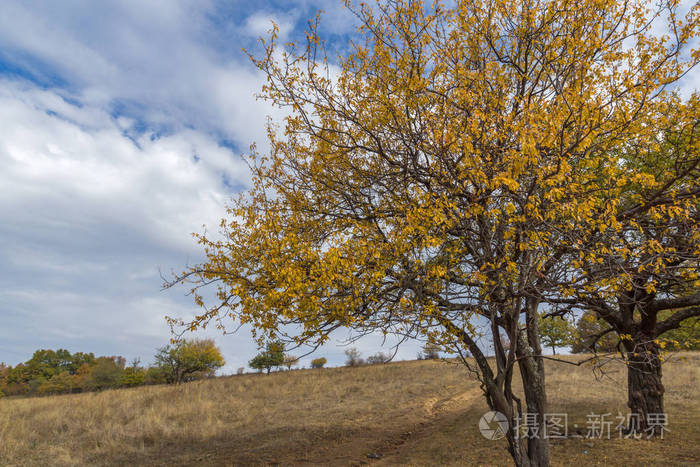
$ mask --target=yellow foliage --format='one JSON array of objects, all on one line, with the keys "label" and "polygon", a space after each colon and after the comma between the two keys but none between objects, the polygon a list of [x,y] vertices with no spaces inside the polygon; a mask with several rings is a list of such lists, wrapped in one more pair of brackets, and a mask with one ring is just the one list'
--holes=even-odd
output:
[{"label": "yellow foliage", "polygon": [[[638,258],[637,271],[662,272],[668,263],[656,261],[667,246],[652,240],[633,245],[610,238],[626,238],[641,227],[625,212],[644,201],[650,190],[663,186],[674,201],[654,207],[653,218],[686,221],[693,201],[680,196],[683,186],[666,186],[672,170],[660,163],[641,164],[635,148],[663,148],[658,129],[686,124],[697,117],[697,105],[665,90],[697,62],[698,53],[682,54],[698,33],[698,4],[676,24],[674,41],[656,36],[644,25],[649,14],[646,0],[580,0],[574,9],[568,0],[510,1],[459,1],[451,7],[398,0],[382,11],[363,4],[358,11],[362,38],[330,73],[314,22],[307,34],[307,44],[288,47],[278,44],[277,31],[265,43],[265,53],[252,61],[267,77],[262,97],[290,111],[281,126],[268,126],[269,154],[260,154],[252,147],[253,188],[234,201],[222,223],[223,241],[199,235],[207,260],[179,277],[192,283],[196,302],[206,310],[191,322],[170,321],[194,329],[225,317],[252,325],[258,338],[275,337],[286,324],[300,324],[298,339],[323,343],[336,326],[417,334],[441,333],[437,338],[448,340],[467,329],[474,314],[489,316],[496,301],[498,313],[519,313],[520,303],[534,292],[567,297],[586,292],[612,297],[631,280],[625,270],[591,281],[592,271],[611,269],[617,258]],[[217,302],[207,307],[197,288],[213,283],[218,287]],[[581,281],[560,282],[554,275],[576,272]]]}]

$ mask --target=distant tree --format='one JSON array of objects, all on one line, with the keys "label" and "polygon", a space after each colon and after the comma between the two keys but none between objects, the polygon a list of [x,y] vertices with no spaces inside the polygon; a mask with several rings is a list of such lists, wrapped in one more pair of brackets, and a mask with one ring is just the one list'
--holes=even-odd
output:
[{"label": "distant tree", "polygon": [[608,353],[617,351],[619,340],[617,336],[605,321],[596,318],[594,313],[587,311],[581,315],[577,322],[572,345],[572,353],[601,352]]},{"label": "distant tree", "polygon": [[299,363],[298,357],[291,355],[286,354],[288,355],[284,355],[283,360],[283,365],[288,369],[286,370],[291,370],[292,365],[293,366],[297,366]]},{"label": "distant tree", "polygon": [[168,345],[159,349],[155,357],[155,366],[161,369],[165,377],[166,382],[177,384],[214,375],[215,371],[223,366],[225,362],[220,350],[212,339],[195,339],[179,341],[173,345]]},{"label": "distant tree", "polygon": [[88,383],[92,369],[91,365],[87,363],[83,363],[77,370],[74,375],[75,384],[74,391],[76,392],[80,392],[89,390],[87,382]]},{"label": "distant tree", "polygon": [[148,385],[163,384],[167,383],[166,373],[162,367],[156,366],[152,366],[147,368],[145,373],[145,384]]},{"label": "distant tree", "polygon": [[575,333],[575,327],[565,316],[545,317],[545,313],[540,313],[538,326],[540,331],[542,344],[552,349],[553,354],[556,354],[556,347],[565,347],[573,345]]},{"label": "distant tree", "polygon": [[41,349],[34,352],[31,358],[24,363],[16,366],[13,372],[12,377],[14,381],[28,383],[32,388],[37,389],[37,387],[52,378],[53,376],[63,372],[74,375],[83,364],[94,365],[96,360],[92,353],[87,354],[79,352],[72,354],[66,349],[51,350]]},{"label": "distant tree", "polygon": [[311,360],[311,368],[321,368],[327,363],[327,359],[323,357]]},{"label": "distant tree", "polygon": [[237,370],[236,374],[239,375],[240,375],[244,374],[245,368],[243,367],[239,367]]},{"label": "distant tree", "polygon": [[273,365],[269,363],[269,359],[265,352],[261,352],[254,357],[249,361],[249,366],[254,369],[261,373],[266,369],[269,375],[271,369]]},{"label": "distant tree", "polygon": [[440,359],[440,346],[434,343],[428,342],[423,346],[423,350],[422,357],[425,359]]},{"label": "distant tree", "polygon": [[124,370],[125,360],[123,357],[115,356],[109,357],[98,357],[95,362],[94,366],[91,367],[89,375],[85,380],[85,387],[90,390],[100,390],[119,387]]},{"label": "distant tree", "polygon": [[391,359],[391,355],[386,354],[381,352],[378,352],[378,353],[367,358],[367,364],[373,365],[374,364],[381,364],[389,362]]},{"label": "distant tree", "polygon": [[[695,317],[686,320],[679,324],[678,328],[670,330],[661,335],[662,341],[666,342],[667,348],[675,350],[700,350],[700,317]],[[660,319],[667,319],[671,315],[666,313],[660,313]]]},{"label": "distant tree", "polygon": [[7,375],[8,377],[10,367],[7,366],[4,362],[0,362],[0,397],[2,397],[6,394],[4,394],[6,388],[7,382]]},{"label": "distant tree", "polygon": [[58,394],[71,393],[76,386],[76,379],[75,375],[71,375],[68,371],[62,371],[62,372],[52,376],[50,379],[38,387],[36,392],[39,394]]},{"label": "distant tree", "polygon": [[4,387],[3,391],[6,396],[12,396],[25,395],[29,393],[30,391],[29,385],[27,383],[17,382],[10,382]]},{"label": "distant tree", "polygon": [[121,378],[120,385],[128,387],[139,386],[146,384],[146,369],[139,367],[136,368],[132,367],[125,368]]},{"label": "distant tree", "polygon": [[358,349],[354,347],[348,349],[344,352],[346,356],[346,365],[351,367],[360,366],[365,363],[361,356],[361,355]]},{"label": "distant tree", "polygon": [[249,367],[256,369],[260,372],[264,369],[269,374],[272,368],[280,366],[284,364],[284,345],[280,342],[275,341],[268,343],[265,350],[254,357],[249,363]]},{"label": "distant tree", "polygon": [[88,364],[86,365],[92,365],[95,363],[96,359],[95,355],[92,353],[77,352],[72,354],[70,363],[67,369],[70,374],[76,374],[82,365]]},{"label": "distant tree", "polygon": [[146,380],[146,370],[140,366],[140,359],[136,358],[131,362],[130,366],[125,368],[119,385],[128,387],[139,386],[145,384]]}]

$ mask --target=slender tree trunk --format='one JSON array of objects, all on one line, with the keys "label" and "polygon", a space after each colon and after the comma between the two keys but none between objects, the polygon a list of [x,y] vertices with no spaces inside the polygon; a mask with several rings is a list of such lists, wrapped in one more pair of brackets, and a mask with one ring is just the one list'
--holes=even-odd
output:
[{"label": "slender tree trunk", "polygon": [[530,350],[532,346],[528,346],[522,333],[518,347],[519,365],[527,407],[527,412],[536,416],[536,426],[530,427],[530,432],[527,438],[527,449],[528,465],[542,467],[549,465],[549,444],[546,436],[545,415],[547,411],[547,406],[543,364],[539,362]]},{"label": "slender tree trunk", "polygon": [[629,431],[640,431],[652,435],[660,435],[665,417],[664,406],[661,361],[659,357],[659,348],[651,339],[643,337],[635,341],[631,351],[627,351],[628,365],[628,405],[631,411],[630,422],[628,427]]}]

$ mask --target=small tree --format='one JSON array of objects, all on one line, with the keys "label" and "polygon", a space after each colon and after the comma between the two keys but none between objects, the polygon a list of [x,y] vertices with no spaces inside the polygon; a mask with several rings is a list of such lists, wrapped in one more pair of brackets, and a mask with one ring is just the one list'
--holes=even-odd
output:
[{"label": "small tree", "polygon": [[540,313],[539,318],[539,327],[541,334],[542,343],[547,347],[551,347],[553,354],[556,354],[556,347],[572,346],[574,341],[575,331],[574,325],[566,318],[562,316],[552,317],[545,317],[545,313]]},{"label": "small tree", "polygon": [[146,380],[146,370],[140,366],[140,359],[136,358],[131,362],[129,367],[125,368],[122,376],[120,384],[128,387],[139,386],[145,384]]},{"label": "small tree", "polygon": [[436,343],[427,342],[423,347],[423,351],[422,355],[423,359],[440,359],[440,348]]},{"label": "small tree", "polygon": [[361,354],[357,348],[353,347],[348,349],[344,352],[347,358],[346,361],[346,365],[351,367],[360,366],[366,362],[361,358]]},{"label": "small tree", "polygon": [[283,360],[283,365],[288,369],[286,370],[291,370],[291,366],[296,366],[300,363],[297,357],[292,355],[284,355]]},{"label": "small tree", "polygon": [[172,346],[168,345],[159,349],[155,357],[157,367],[163,370],[167,382],[176,384],[213,375],[217,369],[224,365],[225,361],[219,349],[212,339],[181,340]]},{"label": "small tree", "polygon": [[241,375],[244,374],[245,368],[243,367],[239,367],[236,372],[237,375]]},{"label": "small tree", "polygon": [[265,351],[258,354],[249,362],[249,367],[256,369],[261,373],[264,368],[267,372],[268,375],[273,367],[278,367],[284,363],[284,345],[280,342],[277,341],[268,343]]}]

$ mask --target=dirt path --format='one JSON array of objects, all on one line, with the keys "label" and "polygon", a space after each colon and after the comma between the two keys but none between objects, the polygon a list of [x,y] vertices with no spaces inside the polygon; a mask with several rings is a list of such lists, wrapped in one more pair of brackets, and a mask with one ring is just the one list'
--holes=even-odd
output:
[{"label": "dirt path", "polygon": [[440,399],[433,397],[425,401],[424,406],[427,418],[416,425],[410,430],[403,433],[397,437],[385,440],[370,454],[368,461],[374,465],[395,465],[407,454],[414,451],[416,444],[423,444],[431,438],[437,436],[455,426],[455,424],[473,405],[479,401],[482,394],[480,388],[474,388],[447,398]]}]

